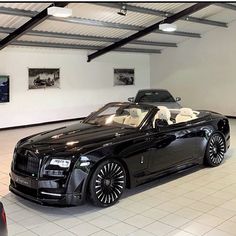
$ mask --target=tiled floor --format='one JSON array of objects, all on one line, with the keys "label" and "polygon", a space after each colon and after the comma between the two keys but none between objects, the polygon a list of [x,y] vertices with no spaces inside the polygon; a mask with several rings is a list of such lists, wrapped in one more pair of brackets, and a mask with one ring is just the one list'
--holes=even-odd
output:
[{"label": "tiled floor", "polygon": [[61,126],[61,124],[5,131],[0,131],[0,199],[4,204],[8,219],[9,235],[27,236],[40,235],[45,236],[49,235],[66,236],[78,235],[107,236],[122,235],[137,236],[149,236],[153,235],[160,236],[166,235],[171,236],[199,236],[203,235],[208,236],[228,236],[236,235],[236,120],[231,120],[231,147],[226,156],[225,162],[220,166],[216,168],[196,168],[186,173],[173,176],[147,184],[131,190],[127,190],[120,202],[112,207],[104,209],[94,207],[90,204],[76,207],[62,208],[43,206],[24,200],[12,194],[8,190],[10,162],[12,157],[12,153],[15,143],[21,138],[30,134],[51,128]]}]

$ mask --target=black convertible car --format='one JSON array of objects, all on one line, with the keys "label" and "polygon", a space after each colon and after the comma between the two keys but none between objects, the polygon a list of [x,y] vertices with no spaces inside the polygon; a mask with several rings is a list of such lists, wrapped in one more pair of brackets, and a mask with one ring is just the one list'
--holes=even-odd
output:
[{"label": "black convertible car", "polygon": [[228,119],[217,113],[205,111],[194,111],[190,108],[172,109],[143,104],[121,103],[110,103],[90,115],[80,123],[33,135],[20,140],[15,147],[14,155],[11,167],[11,174],[10,190],[19,195],[40,203],[68,205],[77,205],[89,197],[95,205],[106,207],[117,202],[126,187],[130,188],[164,175],[182,170],[192,166],[204,163],[211,166],[217,166],[224,160],[224,155],[230,144],[230,132]]}]

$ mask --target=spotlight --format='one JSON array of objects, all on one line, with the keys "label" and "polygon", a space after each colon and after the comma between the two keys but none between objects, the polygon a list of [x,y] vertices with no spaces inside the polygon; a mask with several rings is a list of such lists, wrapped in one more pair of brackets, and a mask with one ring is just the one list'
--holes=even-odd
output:
[{"label": "spotlight", "polygon": [[47,10],[48,15],[51,15],[55,17],[64,17],[62,18],[68,17],[72,15],[72,9],[59,7],[52,6],[54,7],[49,7]]},{"label": "spotlight", "polygon": [[159,29],[163,31],[170,32],[176,31],[177,27],[176,25],[167,23],[164,23],[159,25]]},{"label": "spotlight", "polygon": [[127,12],[127,10],[126,5],[122,5],[120,11],[116,13],[122,16],[126,16]]}]

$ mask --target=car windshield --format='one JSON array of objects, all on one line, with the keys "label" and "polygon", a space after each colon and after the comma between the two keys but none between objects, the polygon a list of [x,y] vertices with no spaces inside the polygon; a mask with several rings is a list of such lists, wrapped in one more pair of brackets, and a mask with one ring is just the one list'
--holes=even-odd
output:
[{"label": "car windshield", "polygon": [[139,126],[152,108],[147,106],[141,106],[134,104],[125,104],[119,105],[121,104],[117,105],[108,105],[102,108],[97,112],[88,117],[84,122],[86,123],[99,125],[104,126],[114,126],[131,128],[135,128]]},{"label": "car windshield", "polygon": [[137,96],[140,98],[137,98],[138,102],[154,102],[152,103],[159,102],[175,102],[175,101],[171,94],[167,91],[164,91],[161,90],[157,91],[150,91],[139,93],[141,94]]}]

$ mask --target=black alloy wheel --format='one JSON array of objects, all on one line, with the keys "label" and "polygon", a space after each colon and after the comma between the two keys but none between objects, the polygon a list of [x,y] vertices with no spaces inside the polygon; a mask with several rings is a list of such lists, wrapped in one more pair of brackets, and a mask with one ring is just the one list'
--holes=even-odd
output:
[{"label": "black alloy wheel", "polygon": [[208,165],[212,166],[213,167],[220,165],[222,162],[223,161],[226,148],[225,146],[225,142],[221,134],[216,133],[212,135],[208,142],[208,143],[206,151],[205,159]]},{"label": "black alloy wheel", "polygon": [[107,160],[98,165],[98,166],[93,175],[91,179],[90,186],[90,194],[93,204],[98,206],[101,207],[106,207],[110,206],[114,204],[118,201],[122,194],[125,188],[126,184],[126,175],[125,170],[121,163],[115,160]]}]

